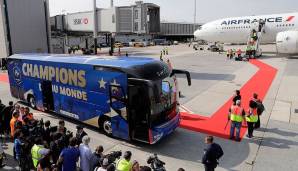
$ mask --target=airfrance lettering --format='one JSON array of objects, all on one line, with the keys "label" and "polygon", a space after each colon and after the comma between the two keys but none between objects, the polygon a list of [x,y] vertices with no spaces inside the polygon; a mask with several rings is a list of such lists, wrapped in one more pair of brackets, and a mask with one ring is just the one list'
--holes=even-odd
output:
[{"label": "airfrance lettering", "polygon": [[257,22],[261,21],[259,20],[263,20],[263,21],[271,23],[276,22],[282,22],[282,20],[283,22],[282,17],[277,17],[275,18],[256,19],[246,19],[232,20],[224,21],[220,24],[223,25],[230,25],[245,24],[251,24]]},{"label": "airfrance lettering", "polygon": [[[80,70],[63,68],[48,66],[33,64],[24,63],[22,66],[22,72],[24,76],[36,78],[40,79],[54,82],[59,83],[66,85],[74,86],[82,88],[86,88],[86,83],[85,72],[84,70]],[[58,93],[62,95],[75,98],[81,100],[87,101],[87,93],[84,91],[71,88],[64,86],[54,85],[53,83],[52,88],[53,93]],[[40,84],[39,87],[40,91],[42,90]]]}]

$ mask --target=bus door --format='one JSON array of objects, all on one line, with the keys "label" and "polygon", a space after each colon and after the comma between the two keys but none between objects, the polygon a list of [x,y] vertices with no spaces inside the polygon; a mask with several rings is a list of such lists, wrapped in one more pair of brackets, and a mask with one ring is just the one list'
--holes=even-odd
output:
[{"label": "bus door", "polygon": [[129,131],[128,118],[126,104],[127,102],[125,93],[123,87],[122,87],[118,85],[110,85],[109,88],[111,113],[113,114],[111,118],[112,131],[112,135],[116,137],[123,138],[121,139],[129,140]]},{"label": "bus door", "polygon": [[52,85],[51,81],[42,81],[41,85],[42,95],[43,102],[43,106],[46,111],[53,111],[54,109],[54,101],[52,89]]},{"label": "bus door", "polygon": [[130,80],[128,88],[128,110],[129,114],[130,130],[130,134],[132,139],[147,143],[149,142],[149,112],[149,108],[150,104],[147,103],[151,102],[148,99],[148,85],[147,87],[143,80]]}]

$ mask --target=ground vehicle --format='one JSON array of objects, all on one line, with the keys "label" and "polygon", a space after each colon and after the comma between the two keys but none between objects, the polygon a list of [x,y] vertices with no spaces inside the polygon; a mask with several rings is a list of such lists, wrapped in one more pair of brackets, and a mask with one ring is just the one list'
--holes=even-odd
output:
[{"label": "ground vehicle", "polygon": [[219,51],[219,47],[215,45],[210,45],[207,49],[211,51],[212,52],[218,52]]},{"label": "ground vehicle", "polygon": [[173,41],[173,45],[178,45],[180,43],[177,41]]},{"label": "ground vehicle", "polygon": [[166,63],[149,58],[116,57],[80,56],[38,54],[20,54],[8,57],[8,71],[12,96],[16,98],[29,103],[31,107],[36,108],[42,111],[52,111],[60,115],[66,116],[88,124],[102,128],[105,133],[117,137],[128,140],[136,140],[152,144],[156,143],[163,137],[171,133],[179,125],[180,117],[178,106],[178,97],[177,82],[175,74],[187,74],[189,86],[191,83],[190,76],[187,71],[170,69]]},{"label": "ground vehicle", "polygon": [[117,43],[115,43],[114,46],[116,48],[122,48],[123,46],[123,44],[119,42]]},{"label": "ground vehicle", "polygon": [[132,45],[135,47],[144,47],[146,45],[142,42],[136,42]]}]

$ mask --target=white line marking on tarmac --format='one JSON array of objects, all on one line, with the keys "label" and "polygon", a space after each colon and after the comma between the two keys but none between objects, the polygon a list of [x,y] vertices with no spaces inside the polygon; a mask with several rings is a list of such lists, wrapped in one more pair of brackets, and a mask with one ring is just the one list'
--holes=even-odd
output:
[{"label": "white line marking on tarmac", "polygon": [[189,112],[187,113],[193,114],[195,112],[193,112],[184,106],[182,105],[180,105],[180,108],[184,111]]}]

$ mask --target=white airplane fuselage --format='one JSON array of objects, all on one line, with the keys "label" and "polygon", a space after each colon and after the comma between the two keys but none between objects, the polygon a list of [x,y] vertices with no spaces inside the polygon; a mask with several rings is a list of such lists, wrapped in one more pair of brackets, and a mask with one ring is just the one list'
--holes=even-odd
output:
[{"label": "white airplane fuselage", "polygon": [[264,32],[262,35],[261,43],[271,43],[276,41],[276,37],[277,33],[285,31],[294,30],[298,30],[298,13],[286,13],[284,14],[263,15],[257,16],[250,16],[229,18],[221,19],[204,24],[201,28],[195,31],[194,35],[196,39],[203,40],[210,42],[233,43],[247,43],[252,28],[257,28],[258,23],[260,19],[265,21]]}]

